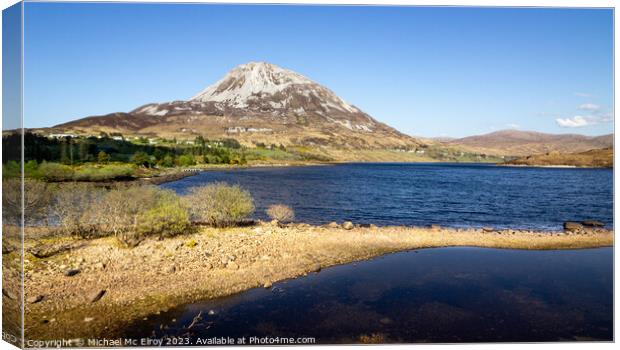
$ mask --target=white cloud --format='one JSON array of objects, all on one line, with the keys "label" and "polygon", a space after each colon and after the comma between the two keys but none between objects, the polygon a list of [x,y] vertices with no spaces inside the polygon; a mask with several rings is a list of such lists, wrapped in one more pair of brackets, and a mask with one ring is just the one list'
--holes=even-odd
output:
[{"label": "white cloud", "polygon": [[513,123],[509,123],[511,124],[507,124],[507,127],[513,129],[520,129],[520,125]]},{"label": "white cloud", "polygon": [[610,113],[603,115],[575,116],[572,118],[557,118],[556,121],[557,124],[562,127],[572,128],[576,128],[605,123],[612,122],[613,120],[613,115]]},{"label": "white cloud", "polygon": [[559,126],[572,128],[583,127],[589,125],[589,123],[586,119],[585,117],[580,116],[576,116],[572,118],[557,118],[556,121]]},{"label": "white cloud", "polygon": [[613,114],[610,112],[608,113],[606,113],[599,117],[601,123],[602,122],[613,122],[614,118]]},{"label": "white cloud", "polygon": [[601,107],[598,105],[590,103],[584,103],[586,104],[582,104],[577,108],[581,110],[594,111],[599,111]]},{"label": "white cloud", "polygon": [[574,92],[574,95],[580,97],[590,97],[591,95],[592,94],[581,92]]}]

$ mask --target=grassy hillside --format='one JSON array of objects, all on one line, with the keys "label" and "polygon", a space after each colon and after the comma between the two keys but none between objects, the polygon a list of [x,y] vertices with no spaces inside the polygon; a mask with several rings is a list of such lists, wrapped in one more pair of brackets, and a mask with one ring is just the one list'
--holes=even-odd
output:
[{"label": "grassy hillside", "polygon": [[608,168],[613,167],[613,148],[609,147],[610,148],[597,149],[576,153],[568,153],[552,152],[542,155],[536,155],[519,158],[505,163],[503,164],[510,165],[537,166],[566,166],[585,167]]},{"label": "grassy hillside", "polygon": [[439,141],[442,144],[461,148],[476,153],[484,153],[492,155],[514,156],[522,157],[539,154],[543,155],[551,152],[570,153],[583,152],[594,149],[600,149],[613,146],[613,134],[592,137],[583,135],[573,134],[549,134],[536,132],[515,130],[504,130],[482,135],[471,136],[459,139]]}]

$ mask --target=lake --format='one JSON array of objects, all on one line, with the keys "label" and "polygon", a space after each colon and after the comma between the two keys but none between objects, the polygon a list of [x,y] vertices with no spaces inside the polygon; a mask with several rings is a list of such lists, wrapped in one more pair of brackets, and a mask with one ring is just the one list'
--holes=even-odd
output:
[{"label": "lake", "polygon": [[208,171],[161,186],[183,193],[190,187],[217,181],[240,185],[252,193],[257,209],[254,217],[266,220],[265,210],[269,205],[282,203],[293,207],[297,221],[315,224],[348,220],[362,224],[422,226],[436,224],[453,227],[490,226],[501,228],[549,230],[560,230],[563,222],[594,219],[604,222],[608,227],[613,225],[613,170],[606,169],[504,167],[486,164],[461,164],[429,163],[401,164],[370,164],[365,163],[322,166],[241,169],[221,171]]},{"label": "lake", "polygon": [[271,289],[257,288],[229,297],[181,306],[127,327],[126,337],[188,337],[193,345],[200,338],[223,337],[315,337],[317,343],[347,343],[365,341],[398,342],[489,342],[613,340],[613,248],[554,251],[528,251],[455,247],[428,249],[396,253],[362,262],[332,267],[306,277],[275,283]]}]

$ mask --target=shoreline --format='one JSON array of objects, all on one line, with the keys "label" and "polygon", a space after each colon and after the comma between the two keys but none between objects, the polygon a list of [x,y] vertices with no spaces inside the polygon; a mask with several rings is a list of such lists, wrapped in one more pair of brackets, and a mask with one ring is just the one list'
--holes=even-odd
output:
[{"label": "shoreline", "polygon": [[[74,248],[46,258],[37,258],[26,252],[25,287],[27,338],[32,339],[74,338],[86,336],[112,337],[121,334],[124,327],[151,315],[191,302],[226,296],[257,287],[269,288],[274,282],[306,275],[324,268],[373,258],[395,252],[427,248],[459,246],[490,248],[545,250],[591,248],[613,246],[613,231],[602,229],[588,229],[578,234],[573,233],[532,231],[432,228],[389,226],[354,227],[348,230],[336,225],[313,226],[304,224],[274,225],[267,223],[260,223],[252,226],[221,229],[201,227],[197,233],[160,240],[148,239],[135,248],[121,248],[112,236],[87,241],[66,239],[61,244],[74,244]],[[60,244],[29,239],[26,246],[27,252],[36,244]],[[4,256],[4,262],[13,260],[17,251]],[[65,276],[67,269],[78,269],[78,273],[72,276]],[[5,279],[9,275],[5,264]],[[5,280],[5,286],[10,287],[11,283]],[[17,296],[19,291],[8,291]]]},{"label": "shoreline", "polygon": [[178,168],[172,168],[161,173],[145,177],[139,176],[135,176],[124,179],[84,180],[48,181],[50,183],[77,182],[92,183],[101,186],[108,186],[118,183],[129,183],[133,182],[142,184],[159,185],[180,180],[192,176],[197,175],[202,172],[215,171],[227,171],[251,169],[272,168],[287,168],[300,167],[323,166],[333,166],[351,164],[437,164],[469,165],[474,164],[482,164],[490,166],[522,168],[574,169],[609,169],[613,170],[613,167],[591,166],[559,165],[539,165],[517,164],[482,162],[452,162],[430,161],[391,162],[337,161],[331,162],[303,162],[281,163],[258,163],[242,165],[232,164],[203,164],[192,167]]},{"label": "shoreline", "polygon": [[565,165],[545,165],[523,164],[505,164],[501,163],[496,165],[501,166],[509,167],[540,168],[547,168],[570,169],[613,169],[613,167],[597,166],[587,166]]}]

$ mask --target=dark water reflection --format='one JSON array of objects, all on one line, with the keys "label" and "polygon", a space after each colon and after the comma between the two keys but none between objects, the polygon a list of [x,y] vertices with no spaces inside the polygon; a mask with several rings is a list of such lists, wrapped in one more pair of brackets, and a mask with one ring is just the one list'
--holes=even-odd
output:
[{"label": "dark water reflection", "polygon": [[357,223],[373,223],[379,225],[427,225],[433,223],[449,226],[492,226],[504,228],[543,229],[560,229],[564,221],[596,219],[611,226],[613,218],[613,170],[605,169],[516,168],[479,164],[344,164],[333,166],[323,166],[210,171],[162,186],[184,193],[190,187],[216,181],[239,184],[250,191],[256,200],[257,208],[256,217],[266,219],[264,211],[271,204],[283,203],[294,207],[297,221],[318,224],[334,221],[352,220]]},{"label": "dark water reflection", "polygon": [[[156,337],[187,335],[194,341],[199,337],[227,336],[232,337],[250,336],[315,337],[319,343],[359,342],[362,335],[371,335],[385,342],[472,342],[592,340],[613,340],[613,249],[609,248],[563,251],[525,251],[470,248],[440,248],[398,253],[360,263],[333,267],[307,277],[277,283],[269,290],[259,288],[218,300],[187,305],[129,327],[126,337],[142,337],[152,334]],[[190,330],[185,329],[201,310],[204,318]],[[208,315],[209,310],[215,310],[215,315]]]}]

